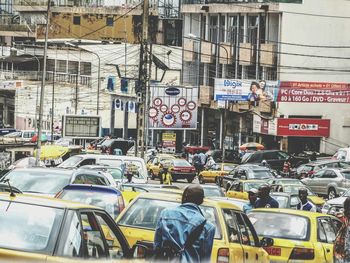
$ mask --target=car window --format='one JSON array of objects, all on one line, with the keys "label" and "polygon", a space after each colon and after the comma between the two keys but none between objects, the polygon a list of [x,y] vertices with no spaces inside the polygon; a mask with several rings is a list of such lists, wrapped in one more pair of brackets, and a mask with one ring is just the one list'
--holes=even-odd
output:
[{"label": "car window", "polygon": [[350,180],[350,171],[342,171],[341,173],[346,179]]},{"label": "car window", "polygon": [[338,150],[338,152],[333,156],[338,160],[346,160],[347,152],[343,150]]},{"label": "car window", "polygon": [[107,253],[104,242],[102,233],[101,232],[99,228],[99,225],[93,213],[87,212],[83,212],[81,213],[81,217],[83,228],[83,234],[84,240],[83,244],[85,247],[86,255],[84,255],[88,258],[105,258],[107,257]]},{"label": "car window", "polygon": [[289,214],[270,212],[254,212],[249,213],[248,216],[254,227],[256,231],[259,236],[268,236],[274,238],[288,239],[297,240],[309,240],[309,232],[310,224],[309,220],[305,217]]},{"label": "car window", "polygon": [[272,196],[279,204],[279,208],[289,208],[288,201],[289,203],[289,198],[286,196],[271,194],[271,198]]},{"label": "car window", "polygon": [[350,164],[345,162],[339,162],[338,164],[340,168],[350,168]]},{"label": "car window", "polygon": [[251,189],[253,188],[258,189],[259,189],[260,186],[266,182],[263,181],[261,182],[246,182],[244,185],[244,189],[242,189],[242,191],[247,192]]},{"label": "car window", "polygon": [[106,216],[105,214],[101,213],[95,213],[97,219],[100,225],[106,241],[110,259],[121,259],[123,256],[123,250],[122,246],[120,242],[116,236],[113,230],[112,231],[113,226],[110,221]]},{"label": "car window", "polygon": [[118,180],[123,179],[123,173],[121,169],[119,168],[107,168],[106,170],[110,173],[115,180]]},{"label": "car window", "polygon": [[255,232],[256,231],[252,232],[251,227],[251,226],[247,224],[248,218],[245,221],[244,215],[240,213],[236,212],[235,213],[236,217],[240,235],[240,237],[242,245],[255,246],[259,243],[258,242]]},{"label": "car window", "polygon": [[30,252],[39,252],[42,254],[52,255],[57,239],[64,214],[64,210],[62,209],[48,207],[21,203],[13,202],[0,201],[0,248],[19,250]]},{"label": "car window", "polygon": [[263,169],[258,169],[260,170],[252,170],[252,171],[249,175],[249,179],[263,179],[272,178],[274,177],[271,171],[266,169],[267,170]]},{"label": "car window", "polygon": [[325,170],[321,170],[317,172],[316,172],[314,176],[316,178],[322,178],[324,173],[325,173]]},{"label": "car window", "polygon": [[[138,198],[120,219],[118,224],[122,225],[148,229],[155,230],[161,212],[166,208],[173,208],[177,207],[180,203],[170,201],[142,198]],[[222,237],[219,220],[216,211],[213,207],[201,206],[202,211],[206,219],[210,222],[216,227],[215,236],[216,239],[221,239]],[[147,209],[143,208],[147,207]]]},{"label": "car window", "polygon": [[66,218],[67,218],[65,223],[64,228],[67,231],[62,231],[62,237],[61,241],[58,246],[58,250],[57,254],[58,256],[71,257],[81,257],[83,256],[82,247],[83,246],[81,232],[82,234],[82,226],[78,216],[76,212],[71,210],[67,214]]},{"label": "car window", "polygon": [[123,163],[123,161],[119,159],[111,159],[105,158],[101,158],[97,160],[97,163],[103,164],[115,167],[121,167]]},{"label": "car window", "polygon": [[62,173],[50,172],[50,169],[46,169],[41,171],[19,170],[13,170],[1,179],[9,179],[10,184],[23,192],[40,193],[50,194],[54,195],[70,183],[71,175],[66,173]]},{"label": "car window", "polygon": [[256,152],[252,154],[247,157],[246,162],[252,163],[257,162],[261,162],[262,160],[262,154],[258,152]]},{"label": "car window", "polygon": [[106,179],[100,176],[88,174],[84,174],[83,173],[76,175],[76,176],[73,182],[71,183],[76,184],[83,184],[100,185],[109,185]]},{"label": "car window", "polygon": [[92,158],[86,158],[88,159],[84,159],[78,166],[78,167],[86,165],[92,165],[96,164],[96,159]]},{"label": "car window", "polygon": [[90,205],[93,205],[101,208],[105,210],[112,218],[116,219],[119,214],[121,209],[119,201],[120,196],[108,192],[96,191],[86,190],[82,190],[64,189],[59,196],[60,199],[73,201]]},{"label": "car window", "polygon": [[182,166],[187,167],[192,165],[190,164],[185,160],[181,159],[180,159],[175,159],[172,161],[174,166]]},{"label": "car window", "polygon": [[76,167],[78,164],[83,158],[84,157],[76,156],[72,156],[66,160],[59,165],[58,167],[67,168],[72,167]]},{"label": "car window", "polygon": [[329,218],[319,218],[318,221],[318,237],[320,242],[331,243],[332,245],[335,240],[336,236],[336,235],[335,231]]},{"label": "car window", "polygon": [[239,233],[237,221],[236,216],[233,210],[229,209],[223,209],[223,213],[225,221],[226,228],[227,234],[229,238],[229,242],[234,243],[240,243],[240,233]]},{"label": "car window", "polygon": [[220,188],[218,187],[204,187],[204,196],[207,197],[223,197],[224,195]]},{"label": "car window", "polygon": [[232,165],[223,165],[223,170],[226,171],[230,171],[234,169],[236,167]]},{"label": "car window", "polygon": [[326,170],[321,177],[321,178],[325,179],[323,178],[336,178],[337,176],[335,172],[330,170]]},{"label": "car window", "polygon": [[264,152],[263,157],[264,160],[274,160],[279,159],[279,155],[278,152]]}]

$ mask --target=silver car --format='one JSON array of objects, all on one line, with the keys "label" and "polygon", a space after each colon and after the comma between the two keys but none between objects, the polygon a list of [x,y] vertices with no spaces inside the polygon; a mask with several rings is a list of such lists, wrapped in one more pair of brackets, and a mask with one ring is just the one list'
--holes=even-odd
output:
[{"label": "silver car", "polygon": [[314,192],[319,195],[328,196],[328,199],[332,199],[340,195],[341,195],[349,189],[350,189],[350,169],[341,169],[343,170],[326,168],[319,171],[312,175],[308,178],[303,179],[302,182],[310,188]]}]

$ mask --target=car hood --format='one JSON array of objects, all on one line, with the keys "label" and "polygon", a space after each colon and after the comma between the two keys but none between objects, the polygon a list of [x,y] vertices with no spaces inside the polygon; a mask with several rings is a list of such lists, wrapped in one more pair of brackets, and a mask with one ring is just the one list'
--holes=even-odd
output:
[{"label": "car hood", "polygon": [[328,204],[335,206],[343,206],[343,204],[347,197],[337,197],[339,198],[335,198],[327,201],[327,205]]}]

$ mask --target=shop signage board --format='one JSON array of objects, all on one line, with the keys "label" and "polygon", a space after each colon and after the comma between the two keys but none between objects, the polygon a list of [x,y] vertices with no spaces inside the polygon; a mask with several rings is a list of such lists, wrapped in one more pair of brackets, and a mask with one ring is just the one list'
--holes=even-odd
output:
[{"label": "shop signage board", "polygon": [[150,105],[148,109],[148,113],[149,129],[156,129],[171,130],[178,129],[197,129],[198,94],[198,87],[171,86],[155,85],[151,86]]},{"label": "shop signage board", "polygon": [[277,134],[277,127],[276,122],[277,124],[277,119],[264,119],[257,115],[253,115],[253,132],[263,134],[276,136]]},{"label": "shop signage board", "polygon": [[277,99],[278,102],[287,102],[310,103],[350,103],[350,83],[337,83],[315,82],[299,82],[281,81],[280,84]]},{"label": "shop signage board", "polygon": [[[214,99],[216,101],[246,101],[251,100],[251,98],[258,94],[263,94],[263,100],[275,101],[277,97],[278,91],[279,81],[272,81],[250,80],[228,79],[223,79],[215,78]],[[259,88],[262,90],[251,90],[251,85],[253,81],[259,83]]]},{"label": "shop signage board", "polygon": [[4,81],[0,81],[0,90],[3,89],[5,89],[14,90],[18,88],[22,88],[23,86],[23,81],[15,80],[6,80]]},{"label": "shop signage board", "polygon": [[277,126],[277,136],[292,136],[313,137],[329,137],[330,133],[330,119],[314,119],[292,118],[279,118]]},{"label": "shop signage board", "polygon": [[163,152],[175,152],[176,146],[176,133],[163,133],[162,136],[162,146]]}]

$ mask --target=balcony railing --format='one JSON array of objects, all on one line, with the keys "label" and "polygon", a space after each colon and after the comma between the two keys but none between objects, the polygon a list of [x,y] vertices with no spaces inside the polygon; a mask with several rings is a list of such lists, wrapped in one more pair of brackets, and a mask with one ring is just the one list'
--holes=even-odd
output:
[{"label": "balcony railing", "polygon": [[[8,80],[12,80],[16,79],[21,80],[26,80],[37,81],[41,80],[42,74],[42,72],[32,71],[18,71],[0,70],[0,76]],[[64,83],[77,84],[86,86],[90,86],[91,84],[91,76],[80,75],[77,83],[77,76],[76,74],[72,74],[60,73],[56,72],[55,82],[58,83]],[[53,81],[54,72],[47,72],[46,77],[47,75],[47,81]]]}]

